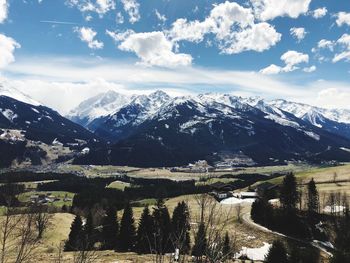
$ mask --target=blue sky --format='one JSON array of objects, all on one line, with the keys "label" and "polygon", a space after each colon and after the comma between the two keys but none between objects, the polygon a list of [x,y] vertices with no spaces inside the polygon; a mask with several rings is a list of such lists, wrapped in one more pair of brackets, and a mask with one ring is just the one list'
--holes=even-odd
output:
[{"label": "blue sky", "polygon": [[[0,0],[0,75],[3,81],[23,91],[46,104],[64,113],[84,99],[108,89],[129,93],[147,92],[161,87],[176,95],[194,92],[231,92],[239,95],[291,99],[327,107],[348,107],[350,96],[349,86],[350,68],[350,2],[343,0],[248,0],[242,1],[180,0]],[[62,101],[53,100],[49,94],[62,94]]]}]

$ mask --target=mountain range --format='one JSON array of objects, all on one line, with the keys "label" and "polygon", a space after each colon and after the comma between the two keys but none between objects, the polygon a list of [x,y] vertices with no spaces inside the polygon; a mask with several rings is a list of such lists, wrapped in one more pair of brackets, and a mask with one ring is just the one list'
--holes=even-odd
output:
[{"label": "mountain range", "polygon": [[[336,160],[343,161],[349,158],[348,150],[350,137],[350,110],[327,110],[303,104],[280,100],[267,101],[261,98],[244,98],[226,94],[211,93],[182,97],[172,97],[162,91],[157,91],[148,95],[126,96],[122,100],[120,94],[114,96],[119,99],[113,102],[109,101],[106,105],[98,104],[101,109],[110,109],[109,104],[116,105],[116,111],[98,111],[107,113],[99,116],[83,115],[87,119],[92,120],[84,126],[95,134],[109,142],[108,163],[141,166],[167,166],[180,165],[202,159],[215,163],[222,162],[234,163],[238,156],[249,163],[264,164],[283,163],[287,160],[319,161],[330,160]],[[83,109],[83,102],[74,112]],[[73,121],[75,116],[70,113],[70,117]],[[102,94],[97,98],[101,102]],[[104,155],[100,152],[98,156]],[[105,94],[110,96],[110,92]]]},{"label": "mountain range", "polygon": [[2,153],[1,166],[17,165],[21,163],[35,164],[66,161],[72,161],[78,164],[108,164],[150,167],[155,166],[174,166],[183,165],[200,160],[207,160],[210,164],[233,165],[265,165],[278,164],[294,161],[320,162],[327,161],[350,161],[350,110],[325,109],[283,100],[266,100],[256,97],[244,98],[227,94],[210,93],[180,97],[173,97],[162,91],[157,91],[147,95],[125,95],[112,91],[100,94],[82,102],[65,117],[11,87],[6,88],[0,84],[0,149]]}]

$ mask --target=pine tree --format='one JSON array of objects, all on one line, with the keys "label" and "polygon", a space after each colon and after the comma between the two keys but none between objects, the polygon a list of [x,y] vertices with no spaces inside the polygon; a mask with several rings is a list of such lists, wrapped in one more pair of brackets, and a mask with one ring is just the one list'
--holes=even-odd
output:
[{"label": "pine tree", "polygon": [[315,182],[314,183],[314,179],[312,178],[307,187],[308,189],[308,204],[307,202],[308,208],[308,212],[310,217],[314,217],[318,212],[319,208],[319,197]]},{"label": "pine tree", "polygon": [[84,239],[82,242],[82,246],[83,244],[84,248],[89,250],[93,248],[95,241],[96,236],[95,238],[93,219],[92,214],[90,211],[86,219],[86,222],[83,228],[83,235]]},{"label": "pine tree", "polygon": [[124,210],[123,215],[121,220],[119,238],[119,250],[123,252],[130,251],[134,248],[134,246],[136,235],[135,225],[132,208],[131,207],[129,201],[125,206]]},{"label": "pine tree", "polygon": [[269,251],[265,258],[265,262],[268,263],[288,263],[288,260],[287,251],[284,245],[281,241],[277,240],[273,242],[273,243],[269,250]]},{"label": "pine tree", "polygon": [[251,209],[251,217],[253,221],[257,223],[268,227],[272,225],[273,223],[274,211],[272,205],[267,201],[263,199],[256,199],[253,203]]},{"label": "pine tree", "polygon": [[102,248],[106,250],[115,249],[117,249],[117,244],[119,227],[116,210],[114,208],[110,208],[106,211],[106,215],[103,219],[102,226]]},{"label": "pine tree", "polygon": [[202,221],[199,225],[198,230],[195,237],[195,242],[192,251],[192,255],[196,257],[198,259],[205,255],[207,248],[207,240],[206,235],[205,226],[203,222]]},{"label": "pine tree", "polygon": [[297,188],[297,184],[296,179],[293,173],[288,173],[283,180],[283,183],[280,190],[280,201],[282,205],[282,206],[286,212],[291,212],[295,210],[298,200],[299,197]]},{"label": "pine tree", "polygon": [[65,244],[65,251],[75,251],[80,249],[83,235],[82,219],[81,218],[78,214],[73,221],[71,225],[70,232],[68,239]]},{"label": "pine tree", "polygon": [[232,250],[229,236],[228,232],[226,232],[223,242],[223,244],[222,253],[225,260],[230,258],[232,255]]},{"label": "pine tree", "polygon": [[183,201],[179,202],[173,212],[172,220],[173,236],[174,244],[173,246],[180,249],[180,254],[185,254],[189,253],[190,249],[190,229],[189,214],[189,210],[187,204]]},{"label": "pine tree", "polygon": [[151,253],[150,249],[153,242],[153,219],[150,213],[148,206],[146,206],[143,211],[140,220],[137,232],[136,243],[136,251],[141,254]]},{"label": "pine tree", "polygon": [[153,211],[152,215],[154,224],[154,243],[155,247],[154,248],[159,254],[163,254],[168,252],[172,252],[174,249],[172,246],[171,238],[172,232],[172,227],[169,212],[162,199],[158,199],[157,202],[156,206]]}]

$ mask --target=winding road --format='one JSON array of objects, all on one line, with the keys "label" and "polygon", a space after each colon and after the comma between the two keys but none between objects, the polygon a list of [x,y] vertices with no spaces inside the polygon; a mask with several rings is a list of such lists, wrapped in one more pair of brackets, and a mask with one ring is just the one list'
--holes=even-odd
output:
[{"label": "winding road", "polygon": [[311,242],[285,235],[281,233],[273,231],[254,222],[253,221],[250,216],[250,212],[248,212],[244,214],[243,213],[242,218],[243,222],[250,226],[251,226],[259,230],[264,232],[273,234],[277,236],[282,237],[301,243],[306,245],[310,245],[318,249],[324,253],[330,256],[332,256],[332,254],[327,247],[322,244],[321,242],[316,240]]}]

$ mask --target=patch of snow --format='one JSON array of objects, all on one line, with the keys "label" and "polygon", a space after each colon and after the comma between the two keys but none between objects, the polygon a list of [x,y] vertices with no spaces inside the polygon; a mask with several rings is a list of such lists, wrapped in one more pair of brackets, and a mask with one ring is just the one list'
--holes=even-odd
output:
[{"label": "patch of snow", "polygon": [[268,119],[272,120],[277,123],[283,126],[289,126],[294,128],[298,128],[301,126],[298,123],[291,121],[287,119],[282,118],[276,115],[270,114],[269,114],[264,117],[267,119]]},{"label": "patch of snow", "polygon": [[84,154],[84,155],[89,153],[90,151],[91,150],[87,147],[83,148],[85,149],[82,149],[81,153]]},{"label": "patch of snow", "polygon": [[47,118],[51,120],[51,121],[55,121],[51,118],[53,117],[51,117],[47,115],[48,116],[44,116]]},{"label": "patch of snow", "polygon": [[250,259],[256,261],[264,261],[265,257],[268,253],[269,250],[271,246],[271,244],[264,242],[262,247],[258,248],[252,248],[242,247],[241,251],[235,255],[235,258],[239,258],[241,256],[246,256]]},{"label": "patch of snow", "polygon": [[350,152],[350,149],[349,148],[341,147],[339,148],[342,150],[348,152]]},{"label": "patch of snow", "polygon": [[169,129],[169,125],[167,124],[165,124],[165,128],[168,129]]},{"label": "patch of snow", "polygon": [[220,202],[220,204],[225,205],[236,205],[246,203],[252,203],[257,199],[253,198],[250,198],[242,199],[234,197],[230,197],[230,198],[225,199]]},{"label": "patch of snow", "polygon": [[38,113],[40,112],[36,109],[32,107],[31,110],[37,113]]},{"label": "patch of snow", "polygon": [[0,110],[4,117],[8,119],[11,122],[13,122],[14,119],[18,117],[19,116],[12,111],[13,110],[8,109],[2,110],[4,109],[0,109]]},{"label": "patch of snow", "polygon": [[63,144],[61,142],[60,143],[56,137],[52,143],[52,145],[62,146]]},{"label": "patch of snow", "polygon": [[271,204],[278,204],[280,200],[277,198],[275,199],[271,199],[267,201]]},{"label": "patch of snow", "polygon": [[319,141],[320,140],[320,136],[319,135],[314,133],[310,131],[304,131],[304,133],[315,140]]},{"label": "patch of snow", "polygon": [[343,206],[334,205],[332,206],[325,206],[323,210],[326,213],[333,213],[331,212],[338,213],[343,212],[345,209],[345,207]]}]

